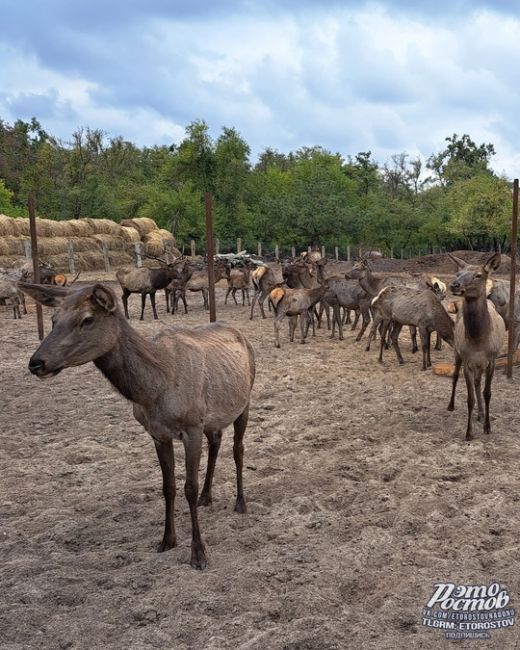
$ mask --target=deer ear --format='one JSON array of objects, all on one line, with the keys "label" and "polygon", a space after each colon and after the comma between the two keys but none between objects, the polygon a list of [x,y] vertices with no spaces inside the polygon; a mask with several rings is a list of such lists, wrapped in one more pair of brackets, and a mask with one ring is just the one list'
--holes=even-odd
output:
[{"label": "deer ear", "polygon": [[68,288],[63,287],[19,282],[17,285],[20,290],[29,295],[38,303],[45,306],[53,307],[57,307],[70,292]]},{"label": "deer ear", "polygon": [[92,293],[92,299],[100,306],[108,312],[115,312],[117,305],[115,297],[112,291],[106,287],[100,284],[96,284],[93,288]]},{"label": "deer ear", "polygon": [[484,268],[485,272],[488,273],[493,270],[497,270],[500,265],[501,261],[501,254],[498,252],[496,252],[488,259],[483,268]]},{"label": "deer ear", "polygon": [[464,269],[464,268],[469,265],[463,260],[462,259],[455,256],[450,253],[448,253],[448,258],[449,256],[450,260],[454,262],[458,269]]}]

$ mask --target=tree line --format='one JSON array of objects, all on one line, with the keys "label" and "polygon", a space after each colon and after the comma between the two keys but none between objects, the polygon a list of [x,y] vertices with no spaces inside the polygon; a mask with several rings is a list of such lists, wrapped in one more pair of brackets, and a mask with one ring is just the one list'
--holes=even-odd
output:
[{"label": "tree line", "polygon": [[507,248],[511,215],[511,181],[495,174],[489,164],[495,152],[493,144],[477,144],[467,135],[446,137],[444,150],[432,154],[426,161],[399,152],[381,165],[368,150],[345,158],[319,146],[302,148],[286,154],[267,147],[253,164],[249,145],[235,128],[223,127],[219,136],[213,140],[206,122],[199,120],[190,123],[180,144],[140,148],[120,137],[109,138],[98,129],[79,128],[66,143],[47,133],[35,117],[29,122],[19,120],[11,125],[0,119],[0,212],[15,216],[26,216],[28,195],[35,195],[40,217],[63,219],[87,217],[106,217],[117,220],[148,215],[173,233],[180,245],[192,239],[204,245],[204,192],[212,192],[215,214],[215,233],[224,248],[233,248],[238,237],[250,250],[258,240],[267,248],[276,243],[283,247],[368,245],[386,250],[452,248]]}]

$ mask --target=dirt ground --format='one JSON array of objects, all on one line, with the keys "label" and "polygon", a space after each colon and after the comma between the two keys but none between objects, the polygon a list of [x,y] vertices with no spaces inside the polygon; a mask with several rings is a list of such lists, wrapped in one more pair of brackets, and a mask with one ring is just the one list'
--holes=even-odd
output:
[{"label": "dirt ground", "polygon": [[[130,406],[91,364],[63,372],[53,380],[39,381],[28,373],[27,363],[38,343],[33,309],[20,323],[0,307],[1,368],[0,469],[1,562],[0,567],[0,646],[1,650],[60,649],[285,650],[482,648],[476,641],[449,642],[440,631],[422,627],[421,614],[438,581],[462,584],[505,584],[515,608],[520,604],[520,471],[519,410],[520,367],[510,383],[499,371],[494,382],[492,435],[485,438],[477,424],[475,441],[464,443],[466,411],[464,381],[460,387],[455,413],[446,411],[451,381],[420,370],[420,355],[411,355],[408,338],[403,336],[404,366],[397,366],[394,351],[386,351],[384,365],[378,365],[376,349],[367,354],[349,331],[342,343],[322,329],[305,345],[289,344],[285,326],[281,349],[274,349],[271,319],[249,321],[247,308],[223,305],[223,291],[218,291],[218,316],[236,325],[250,338],[256,352],[258,369],[245,450],[245,492],[249,510],[247,516],[233,513],[235,484],[230,431],[225,433],[215,478],[213,505],[199,511],[210,567],[202,573],[190,568],[190,518],[182,487],[184,479],[182,447],[177,444],[177,548],[161,555],[154,552],[163,532],[163,505],[160,471],[151,438],[133,418]],[[136,320],[139,298],[131,297],[132,326],[146,336],[173,322],[191,325],[207,321],[199,296],[190,298],[192,309],[188,315],[166,315],[163,295],[159,296],[159,322]],[[513,628],[494,631],[485,648],[520,648],[520,622]],[[446,345],[434,360],[451,360],[452,352]]]}]

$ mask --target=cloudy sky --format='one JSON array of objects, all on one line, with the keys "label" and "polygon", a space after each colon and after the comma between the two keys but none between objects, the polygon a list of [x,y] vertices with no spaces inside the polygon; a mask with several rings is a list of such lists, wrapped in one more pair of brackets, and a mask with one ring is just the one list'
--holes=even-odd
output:
[{"label": "cloudy sky", "polygon": [[67,141],[79,125],[102,129],[110,136],[120,135],[140,146],[179,142],[188,123],[198,118],[207,121],[215,138],[223,126],[235,126],[252,148],[253,158],[268,146],[285,152],[316,143],[346,156],[370,149],[379,163],[402,151],[425,157],[443,148],[446,135],[468,133],[477,143],[492,142],[497,150],[493,168],[512,177],[520,173],[520,4],[514,0],[383,0],[378,2],[305,0],[0,0],[0,119],[10,122],[35,116],[50,133]]}]

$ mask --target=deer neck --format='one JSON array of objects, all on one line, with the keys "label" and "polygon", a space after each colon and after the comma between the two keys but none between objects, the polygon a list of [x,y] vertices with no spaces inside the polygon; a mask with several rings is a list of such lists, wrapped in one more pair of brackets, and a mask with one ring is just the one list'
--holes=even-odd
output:
[{"label": "deer neck", "polygon": [[373,276],[369,270],[365,276],[360,279],[359,282],[360,286],[371,296],[375,296],[379,293],[381,281]]},{"label": "deer neck", "polygon": [[130,401],[146,406],[154,402],[157,397],[164,371],[158,360],[159,354],[154,345],[148,341],[132,328],[122,317],[119,321],[120,329],[117,344],[106,354],[94,360],[94,364],[121,394]]},{"label": "deer neck", "polygon": [[488,335],[490,328],[490,318],[487,306],[487,299],[483,294],[478,297],[471,299],[464,298],[463,309],[463,317],[466,334],[469,338],[477,341],[482,339]]}]

